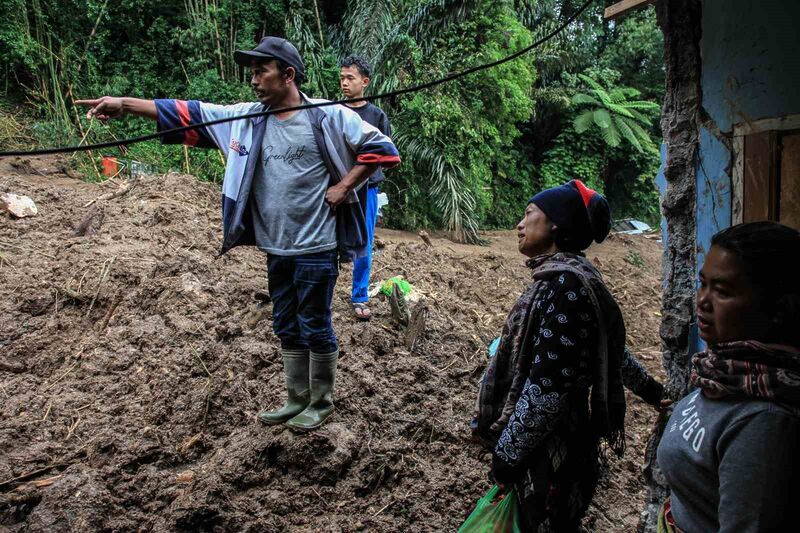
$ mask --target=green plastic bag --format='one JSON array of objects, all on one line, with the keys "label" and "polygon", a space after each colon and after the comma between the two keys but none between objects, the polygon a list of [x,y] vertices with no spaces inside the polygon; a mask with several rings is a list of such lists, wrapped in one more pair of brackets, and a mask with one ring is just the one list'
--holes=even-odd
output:
[{"label": "green plastic bag", "polygon": [[480,499],[473,511],[459,529],[457,533],[522,533],[519,522],[517,497],[514,490],[509,491],[501,501],[493,503],[499,488],[495,485],[489,492]]},{"label": "green plastic bag", "polygon": [[413,288],[411,284],[401,276],[395,276],[385,281],[381,286],[380,291],[387,296],[391,296],[392,292],[393,285],[397,284],[398,288],[403,296],[405,296],[409,294]]}]

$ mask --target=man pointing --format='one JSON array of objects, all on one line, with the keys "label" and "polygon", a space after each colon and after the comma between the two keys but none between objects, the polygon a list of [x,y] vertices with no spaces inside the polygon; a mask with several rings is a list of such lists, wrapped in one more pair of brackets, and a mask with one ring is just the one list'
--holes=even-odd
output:
[{"label": "man pointing", "polygon": [[365,255],[368,240],[363,208],[359,204],[355,192],[379,166],[390,167],[400,163],[399,153],[390,139],[343,105],[292,111],[278,110],[323,100],[310,100],[298,89],[305,78],[304,64],[296,48],[286,39],[268,36],[254,50],[234,52],[235,62],[252,70],[251,84],[259,102],[220,105],[171,99],[151,100],[106,97],[75,102],[91,107],[86,116],[106,120],[128,113],[156,120],[159,131],[266,110],[277,110],[273,115],[222,123],[162,137],[163,143],[181,143],[199,147],[219,148],[227,156],[223,186],[223,253],[238,245],[254,245],[266,253],[269,291],[273,301],[273,328],[281,343],[288,397],[282,408],[258,414],[264,424],[286,424],[294,430],[307,431],[320,427],[333,412],[333,392],[339,347],[331,322],[331,303],[340,260],[348,261]]}]

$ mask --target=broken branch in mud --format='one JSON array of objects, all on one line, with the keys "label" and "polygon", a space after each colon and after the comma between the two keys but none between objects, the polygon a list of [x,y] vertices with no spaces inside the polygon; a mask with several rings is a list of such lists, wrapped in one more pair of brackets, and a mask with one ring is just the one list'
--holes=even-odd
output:
[{"label": "broken branch in mud", "polygon": [[419,340],[425,332],[426,321],[428,314],[428,306],[426,301],[422,298],[415,306],[411,314],[407,329],[404,334],[404,346],[412,353]]},{"label": "broken branch in mud", "polygon": [[87,311],[86,315],[87,319],[93,308],[97,298],[99,294],[103,284],[107,278],[113,264],[117,256],[112,256],[110,260],[106,260],[103,265],[103,268],[101,269],[100,280],[93,298]]},{"label": "broken branch in mud", "polygon": [[213,376],[195,348],[190,346],[193,353],[201,364],[208,377],[207,376],[206,389],[206,404],[204,413],[203,418],[203,427],[207,426],[206,425],[207,417],[210,409],[211,397],[213,385]]},{"label": "broken branch in mud", "polygon": [[59,474],[54,476],[40,480],[33,481],[32,483],[35,487],[40,488],[46,487],[52,485],[56,481],[62,477],[63,477],[63,474]]},{"label": "broken branch in mud", "polygon": [[105,216],[104,210],[95,205],[93,205],[76,226],[74,234],[76,236],[85,236],[95,234],[100,228]]},{"label": "broken branch in mud", "polygon": [[89,202],[82,207],[86,208],[89,207],[96,203],[114,199],[123,195],[129,192],[136,185],[136,180],[131,180],[122,185],[118,190],[108,193],[102,195]]},{"label": "broken branch in mud", "polygon": [[103,318],[100,323],[99,329],[101,332],[105,330],[109,322],[123,298],[122,294],[118,293],[115,297],[110,306],[108,310]]},{"label": "broken branch in mud", "polygon": [[433,247],[433,244],[428,233],[424,230],[420,230],[418,234],[419,236],[424,242],[428,247]]},{"label": "broken branch in mud", "polygon": [[373,518],[379,515],[380,514],[389,507],[396,502],[396,500],[392,500],[378,511],[372,515]]},{"label": "broken branch in mud", "polygon": [[320,500],[323,503],[325,507],[328,507],[329,505],[328,503],[316,489],[312,486],[311,488],[314,493]]},{"label": "broken branch in mud", "polygon": [[58,468],[64,469],[69,466],[78,463],[80,458],[82,458],[85,454],[86,445],[85,445],[75,452],[72,457],[65,461],[52,464],[22,475],[0,482],[0,491],[5,491],[7,486],[20,483],[42,474]]},{"label": "broken branch in mud", "polygon": [[68,433],[65,439],[65,441],[69,440],[71,438],[80,422],[81,422],[81,418],[79,416],[71,425],[68,429]]},{"label": "broken branch in mud", "polygon": [[181,454],[185,454],[194,446],[201,441],[202,433],[198,433],[191,437],[181,445],[179,450]]},{"label": "broken branch in mud", "polygon": [[48,417],[50,413],[52,406],[52,402],[49,402],[45,413],[41,420],[39,421],[45,421]]}]

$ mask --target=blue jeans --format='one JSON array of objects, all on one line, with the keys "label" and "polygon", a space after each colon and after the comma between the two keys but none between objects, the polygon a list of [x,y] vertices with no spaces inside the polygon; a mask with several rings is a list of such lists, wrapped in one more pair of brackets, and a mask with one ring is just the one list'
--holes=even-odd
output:
[{"label": "blue jeans", "polygon": [[332,353],[338,349],[337,339],[333,330],[331,316],[331,307],[334,289],[338,275],[338,256],[336,250],[297,256],[280,256],[268,254],[267,263],[269,291],[273,302],[273,331],[280,340],[283,349],[307,349],[320,354]]},{"label": "blue jeans", "polygon": [[352,302],[356,303],[368,302],[368,289],[372,260],[372,250],[374,238],[374,232],[377,219],[377,204],[378,186],[373,187],[368,187],[366,198],[365,215],[368,239],[366,256],[355,259],[353,263]]}]

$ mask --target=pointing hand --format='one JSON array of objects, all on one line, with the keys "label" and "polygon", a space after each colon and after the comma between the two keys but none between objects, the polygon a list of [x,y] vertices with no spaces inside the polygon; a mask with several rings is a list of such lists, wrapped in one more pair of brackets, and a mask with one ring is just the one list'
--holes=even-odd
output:
[{"label": "pointing hand", "polygon": [[77,100],[73,103],[77,105],[91,106],[86,115],[87,119],[97,118],[102,121],[106,121],[113,118],[118,118],[124,114],[122,98],[104,96],[98,99],[82,100]]}]

